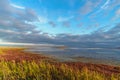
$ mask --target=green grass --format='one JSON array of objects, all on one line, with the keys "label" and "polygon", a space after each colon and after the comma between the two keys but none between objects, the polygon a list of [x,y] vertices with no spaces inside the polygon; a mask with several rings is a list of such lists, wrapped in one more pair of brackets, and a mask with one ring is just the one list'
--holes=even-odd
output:
[{"label": "green grass", "polygon": [[39,62],[41,63],[37,63],[33,61],[32,62],[24,61],[17,63],[14,61],[10,62],[6,61],[1,61],[0,64],[0,80],[120,80],[120,76],[118,75],[115,76],[113,75],[109,77],[107,77],[103,74],[97,73],[99,72],[94,72],[90,71],[86,68],[85,68],[81,70],[75,70],[64,64],[59,66],[56,66],[47,62],[41,61]]}]

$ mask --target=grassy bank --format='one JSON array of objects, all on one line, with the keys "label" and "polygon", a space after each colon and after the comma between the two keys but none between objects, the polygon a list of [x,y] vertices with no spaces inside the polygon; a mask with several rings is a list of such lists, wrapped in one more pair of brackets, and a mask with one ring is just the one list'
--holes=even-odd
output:
[{"label": "grassy bank", "polygon": [[[119,74],[120,68],[119,67],[115,67],[109,66],[92,64],[76,63],[69,62],[68,64],[67,62],[65,63],[55,62],[49,59],[51,58],[43,56],[36,54],[29,53],[22,51],[25,49],[19,48],[0,48],[0,55],[1,59],[0,64],[0,80],[120,80],[120,78]],[[110,74],[107,74],[106,73],[108,69],[108,73],[110,72]],[[101,72],[99,71],[104,70]]]}]

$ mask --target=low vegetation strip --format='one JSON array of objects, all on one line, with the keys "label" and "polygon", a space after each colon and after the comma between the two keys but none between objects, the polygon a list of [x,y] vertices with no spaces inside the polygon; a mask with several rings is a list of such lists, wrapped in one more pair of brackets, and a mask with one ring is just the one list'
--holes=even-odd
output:
[{"label": "low vegetation strip", "polygon": [[[0,48],[0,52],[2,52],[2,54],[0,54],[0,60],[12,61],[13,60],[16,62],[20,62],[24,60],[27,61],[34,61],[32,60],[36,61],[45,60],[50,59],[50,58],[47,57],[42,55],[41,57],[41,55],[28,52],[23,51],[26,49],[24,48],[11,48],[7,47],[7,49],[5,46],[4,48]],[[51,59],[51,60],[52,60],[53,59]]]},{"label": "low vegetation strip", "polygon": [[119,76],[120,70],[120,68],[118,67],[109,66],[105,65],[93,64],[73,62],[59,62],[55,61],[48,57],[42,56],[37,54],[33,54],[26,52],[22,51],[25,49],[17,48],[0,48],[0,49],[3,53],[4,54],[0,54],[1,59],[0,64],[0,80],[120,80],[120,74]]}]

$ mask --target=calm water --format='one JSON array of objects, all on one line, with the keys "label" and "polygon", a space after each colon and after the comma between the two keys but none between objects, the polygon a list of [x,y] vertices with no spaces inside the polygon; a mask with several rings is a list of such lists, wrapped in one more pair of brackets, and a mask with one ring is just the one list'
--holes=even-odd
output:
[{"label": "calm water", "polygon": [[119,45],[118,46],[113,43],[109,44],[111,43],[108,44],[107,42],[107,44],[103,43],[90,43],[85,45],[85,43],[80,43],[82,44],[78,44],[70,45],[70,44],[66,46],[70,46],[68,48],[64,49],[59,49],[55,48],[52,46],[43,46],[45,47],[41,46],[38,46],[30,48],[29,51],[35,51],[33,52],[43,53],[43,54],[52,56],[61,60],[75,60],[72,58],[76,57],[80,57],[89,58],[95,59],[106,60],[110,60],[116,62],[120,62],[120,49],[117,49],[117,48]]},{"label": "calm water", "polygon": [[[26,51],[31,51],[36,52],[40,54],[48,55],[58,59],[62,61],[76,61],[76,56],[78,60],[78,57],[82,58],[82,59],[84,62],[86,58],[86,61],[91,61],[90,59],[92,59],[92,61],[98,60],[103,60],[103,62],[108,61],[113,62],[117,64],[119,63],[120,65],[120,45],[119,41],[118,43],[116,42],[112,43],[108,42],[110,43],[106,42],[104,43],[88,42],[90,43],[86,42],[88,43],[81,42],[81,43],[68,44],[66,43],[62,45],[67,46],[67,48],[63,49],[61,49],[55,48],[56,45],[42,45],[36,46],[36,45],[29,47],[28,45],[29,49]],[[57,44],[57,46],[61,44],[62,43],[58,44]],[[1,45],[4,46],[6,45]],[[7,44],[6,46],[8,46]],[[81,62],[81,59],[80,60]]]}]

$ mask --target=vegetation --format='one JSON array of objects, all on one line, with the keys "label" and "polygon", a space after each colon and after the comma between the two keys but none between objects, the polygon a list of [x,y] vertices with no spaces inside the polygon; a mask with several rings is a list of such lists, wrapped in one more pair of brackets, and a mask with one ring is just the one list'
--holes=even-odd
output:
[{"label": "vegetation", "polygon": [[33,61],[32,62],[22,61],[21,63],[17,63],[14,61],[10,62],[2,61],[0,63],[0,79],[3,80],[120,80],[120,76],[117,77],[117,78],[112,75],[111,77],[107,77],[103,74],[98,73],[96,72],[92,72],[90,71],[86,68],[85,68],[81,70],[75,70],[64,64],[59,66],[60,67],[56,67],[56,66],[49,63],[43,62],[45,61],[40,61],[40,63],[37,63]]},{"label": "vegetation", "polygon": [[[74,68],[64,63],[59,64],[57,63],[56,65],[56,63],[44,60],[38,60],[40,61],[32,60],[24,60],[24,59],[20,61],[12,60],[1,59],[0,64],[0,80],[120,80],[120,75],[118,74],[106,75],[102,73],[100,73],[96,71],[91,71],[86,67],[81,68],[83,69],[75,68]],[[11,49],[9,49],[13,51],[14,50],[16,51],[16,49]],[[4,50],[1,51],[5,52],[5,48]],[[28,58],[31,59],[33,58]],[[21,50],[20,48],[19,50]],[[35,55],[34,57],[36,57]]]}]

